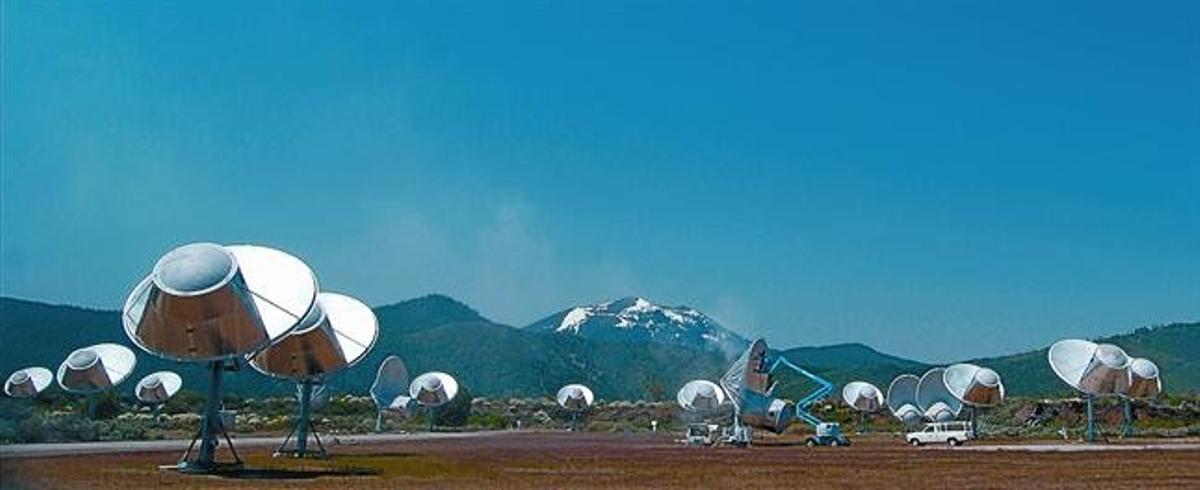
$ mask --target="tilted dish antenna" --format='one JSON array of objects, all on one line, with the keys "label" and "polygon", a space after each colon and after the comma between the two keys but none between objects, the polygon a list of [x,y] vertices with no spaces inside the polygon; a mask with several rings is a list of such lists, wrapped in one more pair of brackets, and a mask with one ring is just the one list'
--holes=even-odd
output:
[{"label": "tilted dish antenna", "polygon": [[886,397],[886,404],[893,415],[906,425],[911,426],[917,424],[923,419],[924,415],[917,402],[917,388],[921,378],[911,374],[903,374],[898,376],[890,383]]},{"label": "tilted dish antenna", "polygon": [[[137,284],[126,299],[123,310],[123,322],[126,335],[139,347],[156,356],[176,361],[208,363],[210,383],[200,429],[193,441],[200,440],[200,446],[195,458],[191,458],[191,445],[176,467],[183,472],[205,473],[231,467],[240,467],[242,463],[233,447],[219,415],[222,392],[223,371],[236,370],[242,358],[278,341],[295,328],[316,304],[317,282],[312,270],[296,257],[275,249],[249,245],[224,246],[211,243],[194,243],[171,250],[157,261],[151,273]],[[225,438],[235,459],[231,464],[218,463],[214,457],[220,436]]]},{"label": "tilted dish antenna", "polygon": [[842,392],[842,396],[845,403],[858,411],[865,412],[872,412],[884,405],[884,400],[883,395],[877,387],[870,383],[861,381],[855,381],[844,386]]},{"label": "tilted dish antenna", "polygon": [[175,395],[182,388],[182,378],[176,373],[169,371],[159,371],[147,375],[140,380],[135,387],[135,395],[139,402],[152,405],[161,405]]},{"label": "tilted dish antenna", "polygon": [[1150,398],[1158,395],[1162,391],[1160,374],[1157,365],[1148,359],[1142,358],[1133,358],[1129,365],[1129,382],[1126,392],[1120,394],[1123,400],[1124,416],[1122,435],[1128,437],[1133,435],[1134,424],[1132,402],[1133,398]]},{"label": "tilted dish antenna", "polygon": [[[356,299],[341,294],[322,292],[317,297],[316,303],[296,328],[276,342],[250,358],[250,364],[256,370],[266,375],[295,382],[298,387],[298,411],[292,429],[276,452],[276,457],[286,453],[296,457],[315,455],[322,458],[327,454],[311,422],[311,413],[314,386],[322,386],[327,378],[360,362],[374,346],[379,330],[377,318],[370,308]],[[317,442],[318,451],[310,454],[307,444],[310,433]],[[293,434],[295,438],[295,450],[285,450]]]},{"label": "tilted dish antenna", "polygon": [[161,406],[177,393],[182,388],[182,378],[176,373],[169,371],[158,371],[145,376],[135,385],[134,390],[135,397],[139,402],[150,406],[152,410],[152,418],[154,422],[158,423]]},{"label": "tilted dish antenna", "polygon": [[594,395],[591,389],[584,385],[580,384],[568,384],[559,389],[556,395],[556,400],[559,406],[571,414],[571,422],[570,429],[574,430],[578,414],[588,409],[592,404],[594,400]]},{"label": "tilted dish antenna", "polygon": [[793,402],[773,397],[774,385],[771,381],[771,371],[773,367],[769,360],[769,349],[764,339],[760,338],[752,342],[738,359],[734,362],[721,379],[721,385],[729,396],[734,405],[734,424],[735,438],[739,444],[748,444],[750,439],[750,429],[754,427],[767,429],[775,433],[782,433],[794,418],[795,406]]},{"label": "tilted dish antenna", "polygon": [[408,417],[415,413],[418,407],[416,400],[409,395],[410,377],[406,366],[400,357],[394,355],[390,355],[381,362],[378,368],[376,377],[370,389],[370,393],[377,408],[376,432],[383,432],[383,417],[385,413]]},{"label": "tilted dish antenna", "polygon": [[1005,395],[1005,390],[1000,377],[996,371],[988,368],[966,363],[959,363],[946,368],[943,374],[943,382],[951,394],[957,399],[970,408],[970,424],[972,433],[977,433],[977,410],[981,407],[989,407],[1000,403]]},{"label": "tilted dish antenna", "polygon": [[1109,396],[1128,391],[1130,382],[1129,371],[1130,359],[1122,349],[1112,344],[1100,344],[1080,339],[1069,339],[1056,342],[1048,349],[1048,362],[1057,376],[1074,389],[1085,394],[1087,425],[1085,437],[1088,442],[1095,442],[1097,429],[1094,416],[1093,398],[1103,396]]},{"label": "tilted dish antenna", "polygon": [[14,398],[28,398],[35,397],[49,387],[54,381],[54,374],[48,369],[41,367],[27,367],[14,372],[8,377],[4,385],[4,393],[8,396]]},{"label": "tilted dish antenna", "polygon": [[682,409],[689,412],[709,412],[717,410],[725,402],[725,394],[723,389],[715,383],[708,380],[699,379],[687,382],[677,393],[677,402]]},{"label": "tilted dish antenna", "polygon": [[75,350],[60,364],[56,376],[59,387],[70,393],[88,395],[88,418],[95,418],[96,403],[94,395],[114,387],[127,379],[136,366],[136,357],[131,349],[121,345],[112,343],[103,343]]},{"label": "tilted dish antenna", "polygon": [[422,374],[412,381],[409,388],[410,397],[420,405],[428,410],[429,424],[429,430],[433,429],[436,418],[436,409],[449,402],[458,394],[459,386],[457,380],[450,375],[443,372],[434,371]]},{"label": "tilted dish antenna", "polygon": [[917,388],[917,405],[922,411],[925,417],[934,422],[946,422],[954,420],[962,410],[962,402],[950,392],[944,381],[945,368],[936,367],[929,370],[920,378]]},{"label": "tilted dish antenna", "polygon": [[845,403],[860,413],[860,422],[859,433],[866,433],[867,414],[875,411],[884,405],[884,398],[882,392],[874,385],[870,383],[861,381],[854,381],[844,386],[842,390],[842,398]]}]

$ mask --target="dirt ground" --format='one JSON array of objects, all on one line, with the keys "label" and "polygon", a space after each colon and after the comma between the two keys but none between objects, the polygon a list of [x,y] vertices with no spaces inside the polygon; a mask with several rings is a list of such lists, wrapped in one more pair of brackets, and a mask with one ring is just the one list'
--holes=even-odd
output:
[{"label": "dirt ground", "polygon": [[157,469],[157,465],[173,463],[178,454],[162,452],[129,454],[0,459],[0,487],[6,489],[69,488],[250,488],[342,489],[369,487],[514,488],[746,487],[769,488],[792,487],[891,487],[1158,488],[1200,488],[1200,449],[1063,452],[969,451],[940,448],[911,448],[890,437],[858,437],[850,448],[813,448],[773,441],[749,449],[684,447],[666,436],[595,433],[511,433],[491,436],[381,444],[333,445],[328,460],[273,459],[265,448],[248,449],[246,470],[223,476],[187,476]]}]

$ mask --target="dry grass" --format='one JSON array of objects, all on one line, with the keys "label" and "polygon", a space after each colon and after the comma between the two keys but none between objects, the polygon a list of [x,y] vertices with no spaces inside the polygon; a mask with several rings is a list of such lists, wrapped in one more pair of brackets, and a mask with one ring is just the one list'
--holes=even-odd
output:
[{"label": "dry grass", "polygon": [[332,447],[333,458],[323,461],[272,459],[260,448],[249,454],[247,471],[235,476],[186,476],[156,469],[156,465],[172,463],[176,455],[164,453],[0,460],[0,488],[245,488],[342,489],[368,487],[507,488],[565,488],[694,487],[699,484],[732,487],[986,487],[1123,487],[1200,488],[1200,451],[1120,451],[1068,453],[979,452],[908,448],[895,439],[882,437],[858,438],[851,448],[810,448],[788,444],[763,444],[751,449],[682,447],[664,436],[606,434],[524,433],[492,437]]}]

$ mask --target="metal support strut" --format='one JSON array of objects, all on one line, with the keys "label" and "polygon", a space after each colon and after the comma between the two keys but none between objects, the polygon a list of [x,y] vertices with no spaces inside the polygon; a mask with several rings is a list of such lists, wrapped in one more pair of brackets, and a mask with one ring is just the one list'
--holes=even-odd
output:
[{"label": "metal support strut", "polygon": [[1093,404],[1093,397],[1089,395],[1086,398],[1086,410],[1087,422],[1085,438],[1087,442],[1095,442],[1097,429],[1094,417]]},{"label": "metal support strut", "polygon": [[[222,394],[222,383],[225,366],[223,361],[214,361],[209,364],[210,370],[210,381],[208,394],[200,427],[178,464],[174,468],[186,473],[211,473],[225,470],[242,468],[243,462],[236,451],[220,417],[220,410]],[[222,463],[216,461],[215,454],[219,442],[218,437],[223,437],[234,458],[234,462]],[[198,439],[201,443],[195,459],[189,459]]]},{"label": "metal support strut", "polygon": [[[292,429],[274,453],[275,457],[287,454],[297,458],[301,458],[311,456],[319,458],[325,458],[327,453],[320,439],[311,422],[311,404],[314,381],[306,379],[300,382],[300,388],[297,417]],[[318,451],[308,451],[308,438],[311,433],[318,446]],[[290,451],[286,448],[294,433],[295,437],[295,449]]]}]

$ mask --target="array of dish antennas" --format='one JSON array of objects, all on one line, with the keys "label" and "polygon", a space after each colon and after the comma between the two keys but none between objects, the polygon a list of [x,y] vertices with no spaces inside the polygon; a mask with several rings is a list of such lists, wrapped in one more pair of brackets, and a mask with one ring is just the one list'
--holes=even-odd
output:
[{"label": "array of dish antennas", "polygon": [[883,394],[875,385],[862,381],[854,381],[844,386],[842,390],[842,398],[845,403],[860,413],[859,433],[866,432],[866,423],[868,414],[876,411],[885,404]]},{"label": "array of dish antennas", "polygon": [[[250,364],[256,370],[269,376],[292,381],[297,384],[298,412],[292,429],[276,451],[276,455],[289,454],[296,457],[313,455],[324,457],[326,452],[311,422],[314,392],[324,393],[324,381],[329,377],[356,364],[364,359],[375,343],[379,329],[377,318],[368,306],[353,298],[339,294],[322,292],[296,328],[250,358]],[[312,453],[308,450],[309,434],[317,441],[318,450]],[[288,445],[295,435],[295,448],[288,450]]]},{"label": "array of dish antennas", "polygon": [[49,369],[41,367],[27,367],[14,372],[8,377],[4,385],[4,394],[13,398],[28,398],[35,397],[49,387],[54,380],[54,376]]},{"label": "array of dish antennas", "polygon": [[414,414],[418,407],[416,400],[410,394],[410,377],[406,366],[400,357],[393,355],[389,355],[379,365],[375,379],[369,390],[377,409],[376,432],[381,432],[383,428],[383,418],[385,414],[391,414],[403,417],[408,417]]},{"label": "array of dish antennas", "polygon": [[677,393],[677,402],[682,409],[688,412],[709,412],[717,410],[725,401],[726,395],[723,389],[715,383],[708,380],[699,379],[687,382]]},{"label": "array of dish antennas", "polygon": [[[228,368],[235,370],[239,361],[280,340],[299,326],[316,306],[318,289],[316,277],[308,266],[292,255],[270,248],[248,245],[227,246],[210,243],[195,243],[173,249],[159,259],[150,273],[134,287],[124,304],[123,321],[126,334],[137,346],[156,356],[176,361],[208,363],[210,383],[200,429],[195,437],[201,442],[197,454],[191,459],[191,446],[181,459],[177,469],[188,472],[208,472],[231,466],[241,466],[241,461],[233,447],[219,415],[223,373]],[[224,436],[235,460],[231,463],[218,463],[214,458],[219,436]]]},{"label": "array of dish antennas", "polygon": [[886,404],[893,415],[906,425],[914,425],[920,422],[924,417],[923,412],[918,406],[917,397],[917,390],[920,380],[917,376],[910,374],[902,374],[895,378],[889,386],[886,397]]},{"label": "array of dish antennas", "polygon": [[1086,401],[1087,423],[1085,437],[1090,442],[1095,440],[1097,431],[1092,400],[1097,397],[1116,396],[1123,398],[1125,417],[1123,433],[1129,436],[1132,432],[1132,409],[1129,399],[1154,396],[1161,392],[1161,382],[1157,366],[1150,360],[1131,357],[1117,345],[1101,344],[1079,339],[1069,339],[1056,342],[1048,350],[1048,360],[1052,369],[1058,377],[1074,389],[1083,393]]}]

